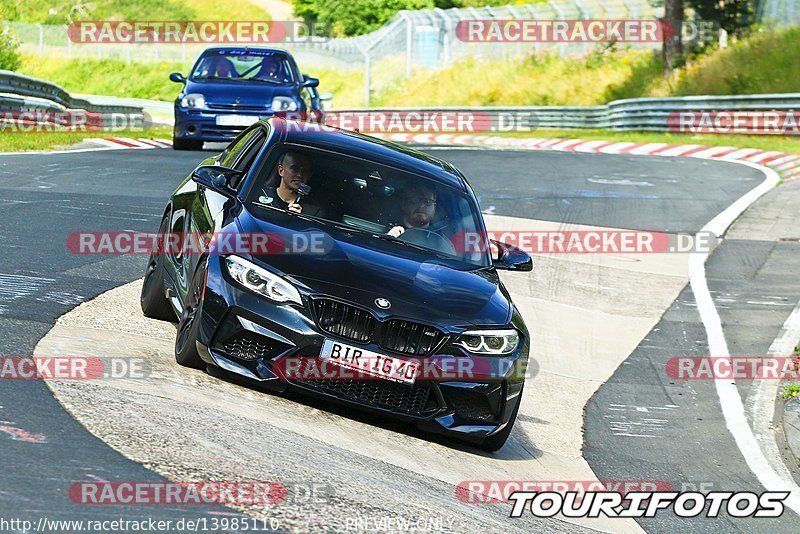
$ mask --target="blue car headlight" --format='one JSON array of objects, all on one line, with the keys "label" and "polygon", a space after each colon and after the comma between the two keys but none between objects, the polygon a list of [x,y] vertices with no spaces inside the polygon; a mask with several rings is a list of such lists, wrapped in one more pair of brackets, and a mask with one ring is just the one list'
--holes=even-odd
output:
[{"label": "blue car headlight", "polygon": [[190,93],[182,97],[179,104],[183,107],[188,108],[200,109],[205,107],[205,99],[203,94],[197,93]]},{"label": "blue car headlight", "polygon": [[286,111],[296,111],[298,108],[297,102],[293,98],[285,96],[277,96],[273,98],[271,107],[273,111],[277,112]]},{"label": "blue car headlight", "polygon": [[301,297],[297,289],[285,279],[249,261],[235,255],[231,255],[224,258],[226,268],[231,277],[244,288],[278,303],[293,302],[302,305]]}]

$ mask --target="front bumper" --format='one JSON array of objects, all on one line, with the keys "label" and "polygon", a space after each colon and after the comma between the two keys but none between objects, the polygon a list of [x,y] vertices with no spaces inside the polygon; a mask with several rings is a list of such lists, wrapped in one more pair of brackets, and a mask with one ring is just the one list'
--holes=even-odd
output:
[{"label": "front bumper", "polygon": [[318,358],[325,339],[335,339],[347,344],[398,358],[438,361],[467,358],[449,353],[447,336],[430,355],[422,357],[389,352],[373,343],[361,343],[324,332],[316,323],[309,296],[303,295],[304,305],[284,304],[280,306],[240,288],[224,272],[218,257],[211,256],[197,348],[205,362],[276,391],[283,391],[289,388],[332,401],[414,423],[419,428],[429,432],[446,435],[477,444],[504,429],[509,422],[520,399],[529,348],[527,335],[523,336],[515,352],[505,357],[492,358],[497,364],[497,373],[481,373],[480,379],[443,373],[441,379],[420,378],[410,385],[379,379],[362,379],[285,376],[281,362],[293,357]]},{"label": "front bumper", "polygon": [[213,142],[229,142],[246,129],[249,125],[218,125],[217,116],[242,116],[251,117],[255,121],[270,117],[273,115],[270,111],[228,110],[188,109],[175,105],[175,121],[173,134],[176,139]]}]

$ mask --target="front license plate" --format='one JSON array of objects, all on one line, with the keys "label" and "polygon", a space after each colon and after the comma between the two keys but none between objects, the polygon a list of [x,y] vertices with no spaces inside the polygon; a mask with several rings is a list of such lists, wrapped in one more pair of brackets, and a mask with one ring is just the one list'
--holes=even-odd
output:
[{"label": "front license plate", "polygon": [[326,339],[323,344],[320,357],[345,368],[355,371],[354,378],[360,374],[402,383],[413,384],[417,373],[419,362],[414,360],[406,360],[351,346],[334,340]]},{"label": "front license plate", "polygon": [[254,116],[236,115],[218,115],[216,118],[216,124],[222,126],[249,126],[257,122],[259,118]]}]

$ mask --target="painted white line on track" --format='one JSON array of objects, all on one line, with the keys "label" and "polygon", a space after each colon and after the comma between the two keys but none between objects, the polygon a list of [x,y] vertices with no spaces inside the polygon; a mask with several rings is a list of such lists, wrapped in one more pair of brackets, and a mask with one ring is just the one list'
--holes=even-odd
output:
[{"label": "painted white line on track", "polygon": [[[771,424],[774,416],[775,402],[780,382],[776,380],[756,380],[754,385],[749,404],[749,410],[755,435],[770,462],[771,466],[784,481],[793,481],[793,477],[781,459],[781,455],[775,439],[775,433]],[[787,357],[793,354],[794,348],[800,341],[800,302],[798,302],[784,324],[779,334],[768,349],[767,356],[774,357]],[[793,489],[796,495],[800,495],[800,487],[795,485]]]},{"label": "painted white line on track", "polygon": [[[791,493],[784,503],[800,515],[800,488],[791,480],[784,480],[773,468],[760,446],[747,420],[741,396],[734,381],[715,380],[715,386],[726,425],[749,468],[768,491],[787,491]],[[710,357],[731,359],[719,315],[707,285],[705,266],[709,253],[691,253],[689,260],[690,285],[696,301],[698,312],[707,334]],[[706,224],[697,234],[697,238],[707,232],[711,232],[720,237],[741,213],[759,198],[778,184],[780,178],[774,170],[745,161],[736,162],[762,171],[766,176],[763,182],[740,198]]]}]

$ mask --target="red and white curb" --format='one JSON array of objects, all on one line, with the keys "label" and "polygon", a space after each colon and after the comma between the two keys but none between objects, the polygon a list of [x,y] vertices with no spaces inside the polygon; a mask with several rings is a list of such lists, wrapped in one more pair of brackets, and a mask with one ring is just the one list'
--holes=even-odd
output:
[{"label": "red and white curb", "polygon": [[374,134],[370,134],[390,141],[424,144],[470,146],[514,149],[545,150],[571,152],[674,157],[691,157],[729,161],[742,161],[765,166],[778,172],[784,181],[800,180],[800,156],[773,151],[726,146],[708,146],[693,144],[674,145],[656,142],[646,143],[620,142],[578,139],[518,138],[468,134],[407,134],[403,133],[385,134]]},{"label": "red and white curb", "polygon": [[172,141],[167,139],[137,138],[126,138],[110,137],[108,138],[87,138],[86,141],[99,144],[109,148],[124,149],[145,149],[168,148],[172,148]]}]

